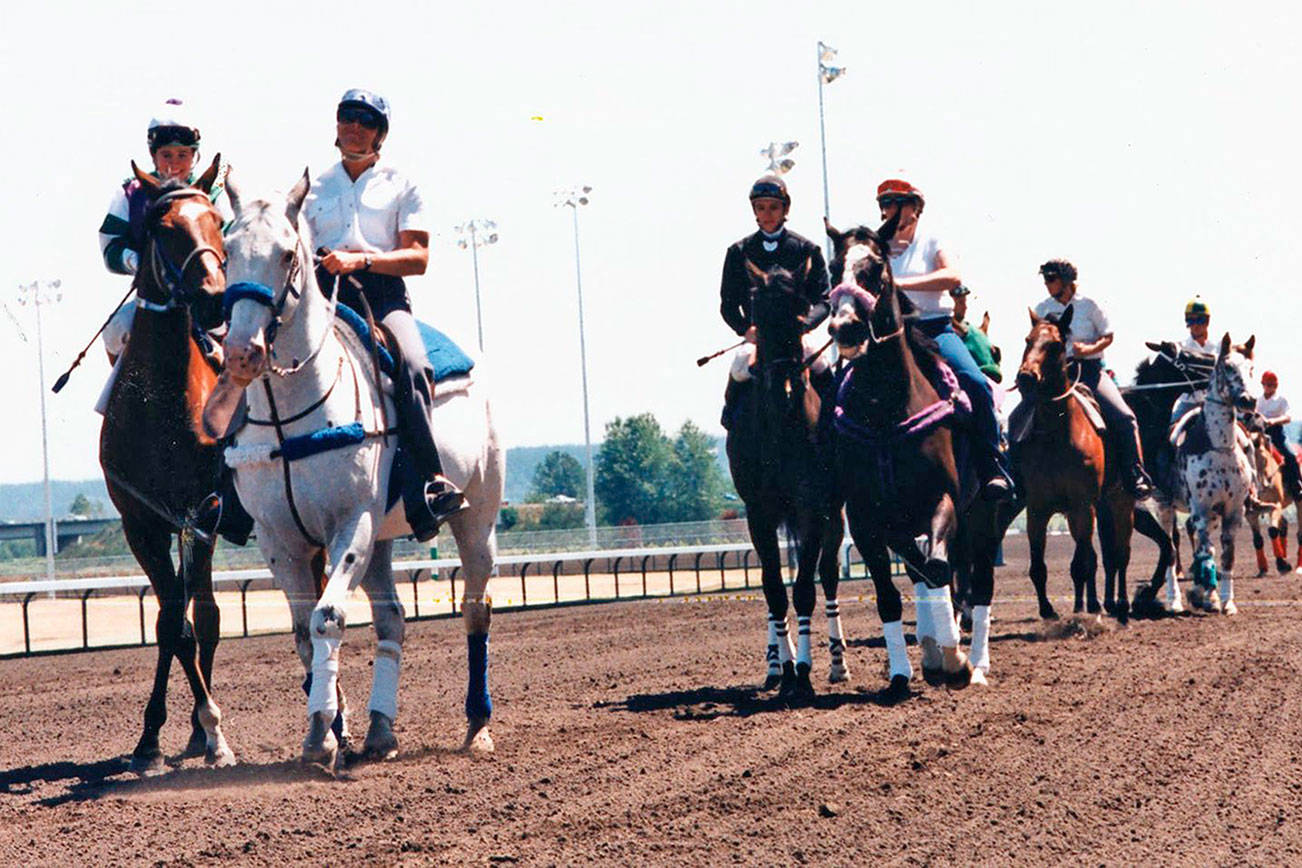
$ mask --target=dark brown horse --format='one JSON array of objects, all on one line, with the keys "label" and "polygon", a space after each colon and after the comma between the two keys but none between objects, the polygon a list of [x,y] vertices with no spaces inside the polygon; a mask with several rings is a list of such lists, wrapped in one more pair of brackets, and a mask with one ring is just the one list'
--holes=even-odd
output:
[{"label": "dark brown horse", "polygon": [[[1057,617],[1046,594],[1047,569],[1044,556],[1048,521],[1056,512],[1065,514],[1076,547],[1070,567],[1075,594],[1074,611],[1100,612],[1096,582],[1098,562],[1092,543],[1097,520],[1101,529],[1101,543],[1108,551],[1119,587],[1113,614],[1125,621],[1130,610],[1125,587],[1125,571],[1129,561],[1135,502],[1122,488],[1106,437],[1100,435],[1077,396],[1068,366],[1066,351],[1074,309],[1070,306],[1058,317],[1041,318],[1031,311],[1031,327],[1016,382],[1031,415],[1027,436],[1013,447],[1012,458],[1026,502],[1027,534],[1031,560],[1030,574],[1039,602],[1041,618]],[[1107,521],[1101,518],[1102,509],[1108,511]]]},{"label": "dark brown horse", "polygon": [[[105,410],[100,442],[100,459],[111,499],[121,515],[126,540],[151,583],[160,606],[156,625],[158,658],[142,734],[132,756],[131,769],[146,774],[160,772],[164,765],[158,734],[166,718],[166,689],[172,658],[179,660],[195,698],[191,735],[183,756],[204,755],[209,764],[228,765],[236,761],[220,729],[221,714],[210,693],[213,659],[221,626],[211,584],[212,541],[194,532],[195,511],[205,496],[216,489],[222,460],[217,443],[203,433],[201,412],[217,377],[192,335],[195,327],[213,327],[221,321],[221,294],[225,289],[222,218],[208,197],[219,166],[219,156],[193,187],[158,180],[134,167],[135,174],[153,200],[146,218],[147,241],[135,281],[138,309]],[[172,562],[172,537],[179,537],[180,569]],[[193,625],[186,613],[193,601]]]}]

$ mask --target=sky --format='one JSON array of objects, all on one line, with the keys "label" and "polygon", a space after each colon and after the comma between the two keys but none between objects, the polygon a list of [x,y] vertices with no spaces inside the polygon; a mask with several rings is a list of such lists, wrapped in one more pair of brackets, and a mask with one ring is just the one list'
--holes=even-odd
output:
[{"label": "sky", "polygon": [[[0,217],[0,402],[12,419],[0,436],[0,483],[41,478],[40,404],[33,309],[16,304],[21,284],[58,278],[63,297],[43,310],[46,389],[107,317],[128,284],[102,267],[95,232],[132,159],[146,166],[145,124],[166,97],[186,99],[200,116],[204,158],[221,151],[247,195],[291,186],[306,166],[316,173],[333,163],[333,110],[341,92],[357,85],[385,94],[394,110],[383,161],[406,172],[422,188],[434,232],[429,271],[409,284],[417,315],[476,349],[476,309],[471,256],[456,247],[453,226],[473,216],[496,219],[501,240],[479,252],[486,385],[507,446],[582,442],[583,426],[574,226],[569,209],[554,207],[554,190],[582,183],[594,188],[578,222],[593,442],[613,418],[651,411],[671,432],[688,420],[716,433],[727,360],[697,369],[693,360],[736,339],[718,315],[718,283],[725,248],[755,228],[745,194],[767,163],[757,152],[769,142],[795,140],[790,228],[822,241],[816,43],[834,46],[847,73],[825,89],[827,163],[832,223],[876,225],[875,185],[903,174],[928,195],[920,229],[938,235],[978,298],[971,312],[991,311],[993,340],[1005,348],[1005,373],[1019,355],[1029,307],[1045,294],[1036,266],[1059,255],[1078,265],[1081,289],[1107,309],[1117,338],[1106,359],[1126,383],[1148,340],[1183,337],[1183,304],[1197,292],[1212,306],[1212,334],[1257,335],[1259,366],[1280,372],[1282,393],[1302,400],[1302,364],[1292,348],[1299,313],[1291,251],[1301,233],[1302,167],[1298,159],[1301,9],[1295,4],[1182,2],[1061,4],[1021,2],[870,4],[860,2],[386,3],[77,4],[5,4],[0,14],[0,70],[7,87],[0,163],[7,167]],[[98,343],[62,393],[45,395],[53,478],[96,477],[99,418],[92,409],[109,368]]]}]

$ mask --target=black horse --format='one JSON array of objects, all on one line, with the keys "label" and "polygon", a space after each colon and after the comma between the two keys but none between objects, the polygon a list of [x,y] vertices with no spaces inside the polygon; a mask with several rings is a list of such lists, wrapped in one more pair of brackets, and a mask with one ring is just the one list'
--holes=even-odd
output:
[{"label": "black horse", "polygon": [[[779,686],[779,698],[786,702],[807,701],[815,695],[810,679],[810,625],[816,598],[812,577],[817,568],[828,606],[832,659],[831,680],[844,680],[843,645],[836,608],[839,548],[843,537],[840,508],[832,493],[830,455],[820,439],[818,421],[823,397],[812,384],[802,340],[809,304],[796,288],[804,283],[782,268],[765,273],[747,262],[752,279],[751,320],[758,333],[751,379],[740,386],[725,445],[734,485],[745,505],[751,538],[760,561],[769,622],[767,690]],[[797,568],[792,597],[797,616],[799,644],[793,656],[787,626],[788,603],[778,539],[779,527],[785,524],[797,541]]]}]

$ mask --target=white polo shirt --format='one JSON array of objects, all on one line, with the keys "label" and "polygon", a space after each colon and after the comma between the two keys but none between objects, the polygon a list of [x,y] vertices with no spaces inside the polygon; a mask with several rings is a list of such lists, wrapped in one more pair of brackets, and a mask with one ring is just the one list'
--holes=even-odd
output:
[{"label": "white polo shirt", "polygon": [[1269,398],[1262,395],[1257,398],[1256,405],[1256,411],[1266,419],[1276,418],[1291,413],[1288,401],[1277,391],[1273,397]]},{"label": "white polo shirt", "polygon": [[[1092,343],[1112,332],[1108,319],[1100,307],[1091,299],[1077,292],[1065,306],[1051,296],[1046,298],[1036,305],[1035,312],[1037,316],[1044,317],[1051,315],[1059,317],[1069,305],[1073,310],[1073,316],[1069,329],[1069,338],[1068,353],[1069,357],[1076,357],[1072,345],[1077,342],[1084,343]],[[1103,351],[1079,358],[1086,359],[1103,359]]]},{"label": "white polo shirt", "polygon": [[313,182],[304,207],[304,214],[312,231],[314,244],[319,247],[355,252],[389,252],[399,248],[399,231],[430,231],[422,197],[416,186],[393,168],[376,164],[367,169],[353,182],[340,162],[322,172]]},{"label": "white polo shirt", "polygon": [[[942,246],[936,236],[916,234],[910,243],[897,253],[893,251],[889,256],[892,274],[895,278],[921,276],[938,270],[938,256]],[[948,292],[923,292],[904,289],[904,293],[917,308],[921,318],[927,319],[952,316],[953,300]]]},{"label": "white polo shirt", "polygon": [[1190,333],[1181,344],[1181,348],[1187,351],[1215,356],[1219,353],[1219,343],[1211,338],[1209,333],[1208,340],[1200,344]]}]

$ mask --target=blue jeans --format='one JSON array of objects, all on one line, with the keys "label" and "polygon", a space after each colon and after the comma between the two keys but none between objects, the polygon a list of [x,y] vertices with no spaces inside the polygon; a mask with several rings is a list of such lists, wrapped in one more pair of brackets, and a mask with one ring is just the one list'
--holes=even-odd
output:
[{"label": "blue jeans", "polygon": [[979,368],[961,337],[953,330],[950,317],[924,319],[918,323],[920,330],[936,341],[942,357],[953,370],[961,387],[971,401],[973,413],[972,422],[974,465],[978,475],[985,479],[998,475],[1008,478],[1004,456],[1000,449],[998,422],[995,415],[992,390],[989,381]]}]

